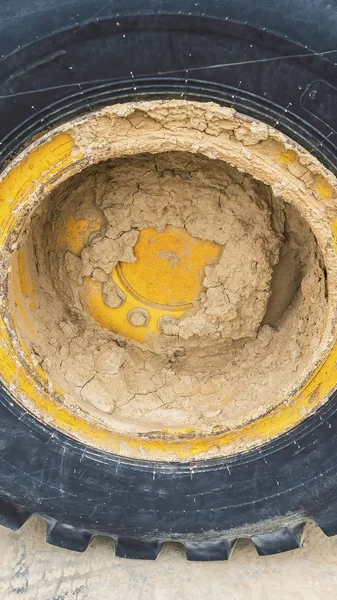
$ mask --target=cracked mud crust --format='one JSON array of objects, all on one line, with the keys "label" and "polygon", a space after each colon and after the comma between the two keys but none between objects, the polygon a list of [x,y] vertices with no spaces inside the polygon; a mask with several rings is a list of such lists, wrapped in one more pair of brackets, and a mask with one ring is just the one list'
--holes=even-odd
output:
[{"label": "cracked mud crust", "polygon": [[[34,315],[37,337],[33,342],[25,341],[53,382],[66,393],[69,400],[104,413],[110,424],[143,431],[175,426],[196,426],[207,433],[216,423],[222,427],[244,422],[267,408],[271,398],[282,397],[297,378],[297,385],[322,325],[325,285],[320,256],[314,237],[295,209],[273,196],[267,187],[221,162],[185,153],[169,153],[123,158],[94,166],[62,185],[49,197],[31,222],[29,243],[34,250],[37,271],[38,303]],[[82,300],[87,276],[100,282],[104,302],[110,307],[119,306],[122,295],[110,277],[117,262],[130,263],[137,261],[133,249],[141,231],[150,227],[160,232],[170,228],[184,228],[192,237],[218,243],[222,253],[216,263],[205,267],[201,290],[190,309],[179,319],[167,317],[162,324],[160,336],[150,335],[140,344],[123,338],[96,323],[84,310]],[[72,218],[79,223],[86,219],[100,223],[100,228],[87,239],[82,249],[70,251],[67,243],[57,243],[59,233]],[[174,267],[174,258],[161,249],[160,256]]]},{"label": "cracked mud crust", "polygon": [[[13,261],[20,252],[26,259],[35,301],[23,299],[30,323],[29,329],[17,308],[15,294],[10,294],[10,308],[21,340],[48,377],[50,390],[76,414],[113,430],[141,435],[187,427],[203,435],[234,429],[259,418],[286,401],[303,385],[333,342],[330,325],[331,311],[327,290],[333,294],[333,280],[326,281],[330,264],[323,251],[328,247],[328,232],[323,220],[334,218],[334,204],[321,208],[318,200],[313,207],[317,178],[322,177],[319,164],[301,149],[284,147],[284,137],[262,123],[257,123],[215,105],[169,101],[120,106],[102,110],[91,120],[80,119],[72,131],[76,148],[89,148],[92,155],[82,171],[62,183],[44,198],[37,194],[20,235]],[[88,313],[87,282],[97,286],[104,305],[112,310],[122,307],[126,296],[111,278],[116,265],[137,265],[137,243],[149,228],[160,234],[183,231],[196,241],[211,242],[217,250],[217,258],[204,266],[200,279],[200,289],[180,318],[161,317],[158,335],[150,333],[140,342],[103,326]],[[282,163],[283,180],[270,171],[268,182],[261,165],[272,154]],[[164,248],[157,253],[168,271],[179,267],[179,255]],[[146,309],[129,315],[133,327],[146,327]],[[114,150],[106,150],[107,140],[112,131],[121,140]],[[224,453],[215,444],[209,455]],[[128,448],[120,448],[121,454],[131,455]]]}]

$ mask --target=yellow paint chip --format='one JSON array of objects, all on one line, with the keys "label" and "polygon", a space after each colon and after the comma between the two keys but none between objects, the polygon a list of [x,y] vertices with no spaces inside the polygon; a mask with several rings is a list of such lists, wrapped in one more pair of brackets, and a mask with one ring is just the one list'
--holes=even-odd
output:
[{"label": "yellow paint chip", "polygon": [[282,163],[286,165],[293,163],[297,159],[297,155],[295,151],[293,150],[287,150],[275,156],[275,160],[278,162],[282,164]]},{"label": "yellow paint chip", "polygon": [[69,216],[66,220],[59,220],[57,230],[55,233],[55,248],[66,244],[70,251],[75,254],[79,254],[92,234],[99,231],[101,227],[101,220],[97,217],[85,220],[84,219],[76,220],[73,216]]},{"label": "yellow paint chip", "polygon": [[319,192],[320,196],[326,200],[330,200],[334,192],[334,188],[333,187],[324,177],[320,176],[318,176],[316,180],[316,190]]}]

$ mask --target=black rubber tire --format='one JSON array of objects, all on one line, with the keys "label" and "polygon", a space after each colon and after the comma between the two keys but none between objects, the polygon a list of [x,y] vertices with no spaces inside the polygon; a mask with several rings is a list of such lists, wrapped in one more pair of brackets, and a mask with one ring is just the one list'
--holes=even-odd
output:
[{"label": "black rubber tire", "polygon": [[[1,0],[0,39],[0,152],[2,164],[12,157],[33,135],[67,119],[105,104],[148,98],[174,97],[217,101],[273,124],[316,154],[331,170],[336,171],[337,87],[337,0],[265,0],[262,4],[254,0],[125,0],[75,0],[62,4],[55,0]],[[47,542],[83,552],[94,534],[100,533],[115,537],[117,555],[138,558],[155,558],[166,540],[182,541],[190,560],[216,560],[228,558],[237,537],[250,536],[260,554],[280,552],[299,546],[305,521],[312,519],[329,535],[337,533],[337,394],[333,394],[327,404],[290,433],[256,451],[241,454],[225,461],[220,459],[194,464],[136,462],[95,451],[44,425],[11,401],[2,387],[0,409],[1,446],[0,463],[0,522],[16,530],[33,513],[44,515],[48,524]]]}]

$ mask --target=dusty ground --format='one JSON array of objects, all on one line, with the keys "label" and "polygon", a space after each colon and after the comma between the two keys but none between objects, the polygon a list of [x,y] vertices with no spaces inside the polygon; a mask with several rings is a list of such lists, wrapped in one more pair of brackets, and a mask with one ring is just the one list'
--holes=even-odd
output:
[{"label": "dusty ground", "polygon": [[337,574],[337,538],[326,538],[319,529],[313,526],[308,527],[303,548],[277,556],[258,557],[253,546],[248,542],[240,542],[229,562],[203,563],[187,562],[181,548],[175,544],[166,546],[156,561],[138,561],[115,558],[109,540],[98,538],[84,554],[78,554],[47,545],[44,541],[44,526],[41,520],[33,518],[17,534],[0,527],[0,551],[2,558],[2,566],[0,578],[0,596],[1,600],[86,600],[195,600],[206,598],[210,600],[226,597],[232,600],[328,600],[336,598]]}]

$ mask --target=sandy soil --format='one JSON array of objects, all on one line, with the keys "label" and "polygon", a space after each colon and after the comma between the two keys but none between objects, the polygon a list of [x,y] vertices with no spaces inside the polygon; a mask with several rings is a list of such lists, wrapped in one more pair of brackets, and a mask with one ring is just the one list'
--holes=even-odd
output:
[{"label": "sandy soil", "polygon": [[206,598],[214,600],[224,597],[237,600],[332,600],[336,597],[337,575],[337,538],[326,538],[320,530],[312,525],[308,527],[303,548],[276,556],[259,557],[250,542],[240,542],[229,562],[201,563],[187,562],[182,549],[176,544],[168,544],[155,562],[120,559],[114,556],[111,541],[98,537],[84,554],[78,554],[47,545],[44,541],[44,524],[36,517],[24,526],[20,532],[14,533],[0,527],[0,550],[2,557],[2,568],[0,578],[0,600],[98,600],[200,600]]}]

